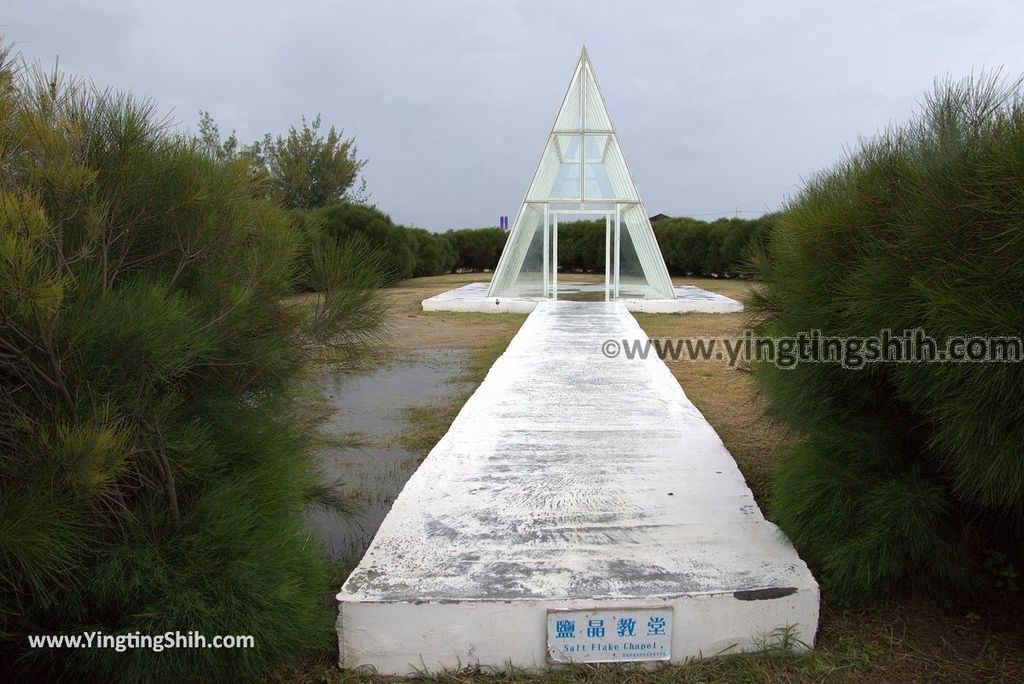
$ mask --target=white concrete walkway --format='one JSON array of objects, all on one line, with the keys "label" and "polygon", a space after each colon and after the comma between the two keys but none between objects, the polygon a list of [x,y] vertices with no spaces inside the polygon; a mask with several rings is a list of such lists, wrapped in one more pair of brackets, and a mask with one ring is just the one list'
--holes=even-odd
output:
[{"label": "white concrete walkway", "polygon": [[815,581],[784,535],[762,516],[735,463],[710,425],[689,401],[667,367],[653,353],[647,360],[608,359],[601,350],[605,340],[647,339],[633,318],[620,303],[541,302],[443,437],[402,491],[361,563],[340,591],[339,640],[342,667],[372,665],[382,673],[402,674],[478,663],[493,667],[546,665],[548,609],[673,608],[672,660],[752,647],[771,630],[795,625],[794,636],[812,645],[818,623],[818,590]]}]

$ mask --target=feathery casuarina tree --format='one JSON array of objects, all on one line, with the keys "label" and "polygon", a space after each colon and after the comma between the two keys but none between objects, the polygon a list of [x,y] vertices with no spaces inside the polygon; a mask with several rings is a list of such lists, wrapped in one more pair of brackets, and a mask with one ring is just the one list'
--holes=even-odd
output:
[{"label": "feathery casuarina tree", "polygon": [[[999,583],[1024,561],[1021,531],[1024,527],[1024,363],[876,363],[854,371],[831,364],[807,364],[785,371],[763,362],[756,370],[775,415],[807,438],[783,459],[776,480],[773,515],[815,569],[827,593],[853,603],[877,596],[911,593],[948,596]],[[1021,83],[985,76],[937,85],[919,117],[868,142],[835,168],[815,176],[788,206],[770,240],[770,260],[760,260],[766,286],[753,303],[763,335],[785,335],[814,330],[842,338],[921,328],[941,344],[955,336],[1019,336],[1024,334],[1024,114]]]},{"label": "feathery casuarina tree", "polygon": [[292,126],[286,136],[265,134],[263,140],[249,145],[240,145],[234,130],[223,140],[218,127],[209,113],[201,110],[197,141],[206,152],[221,161],[247,160],[252,165],[252,174],[269,197],[288,209],[312,210],[346,202],[363,202],[366,198],[366,182],[359,176],[368,160],[358,158],[354,138],[346,138],[332,126],[324,136],[321,132],[321,118],[318,114],[310,123],[303,116],[300,130]]},{"label": "feathery casuarina tree", "polygon": [[[312,457],[317,420],[305,392],[304,373],[313,355],[331,349],[350,352],[373,341],[383,314],[374,262],[340,244],[327,245],[299,272],[300,237],[282,208],[257,196],[246,160],[218,157],[168,130],[145,102],[22,68],[5,51],[0,69],[0,668],[27,677],[60,676],[79,681],[222,680],[262,675],[313,642],[330,637],[333,608],[319,605],[327,584],[319,544],[306,525],[309,502],[332,496],[318,480]],[[172,657],[146,649],[28,649],[28,634],[77,634],[97,630],[109,635],[175,631],[254,636],[255,649],[177,649]],[[322,293],[306,305],[287,299],[300,276]]]}]

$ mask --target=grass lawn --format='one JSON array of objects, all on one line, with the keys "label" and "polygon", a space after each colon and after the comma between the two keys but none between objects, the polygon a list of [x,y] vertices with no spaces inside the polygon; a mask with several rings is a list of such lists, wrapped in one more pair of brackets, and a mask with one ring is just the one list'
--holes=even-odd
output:
[{"label": "grass lawn", "polygon": [[[445,673],[430,678],[443,682],[557,682],[580,681],[680,682],[965,681],[1024,681],[1024,600],[1012,595],[981,605],[936,605],[918,602],[880,605],[848,612],[823,603],[816,651],[797,656],[770,646],[763,654],[733,655],[654,670],[577,666],[544,673],[511,672],[500,674],[472,671]],[[756,384],[747,371],[716,362],[677,362],[668,365],[689,397],[717,431],[738,464],[766,516],[771,519],[771,474],[778,455],[797,437],[765,419]],[[408,280],[389,288],[391,344],[396,351],[454,346],[467,349],[471,360],[468,379],[478,383],[525,319],[523,315],[422,312],[421,300],[465,283],[489,279],[487,274],[462,274]],[[640,324],[650,337],[739,336],[747,323],[741,314],[635,314]],[[408,415],[410,426],[406,445],[426,453],[446,431],[462,404],[417,408]],[[367,672],[346,672],[336,668],[336,651],[329,649],[282,676],[281,682],[372,682],[386,679]],[[676,284],[690,284],[741,299],[751,285],[745,281],[675,278]],[[339,579],[347,570],[339,567]],[[571,274],[567,279],[585,280]]]}]

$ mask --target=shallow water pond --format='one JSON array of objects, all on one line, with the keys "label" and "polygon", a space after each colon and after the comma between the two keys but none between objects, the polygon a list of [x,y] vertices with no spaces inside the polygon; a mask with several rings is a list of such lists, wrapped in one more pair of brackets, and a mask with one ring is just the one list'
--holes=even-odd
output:
[{"label": "shallow water pond", "polygon": [[324,449],[320,455],[322,472],[327,482],[341,482],[340,490],[360,509],[356,518],[343,518],[316,507],[311,514],[312,522],[334,559],[358,559],[363,555],[396,497],[422,460],[423,454],[410,452],[402,446],[400,436],[408,426],[404,413],[411,407],[443,403],[454,400],[470,386],[461,381],[467,367],[468,357],[464,349],[437,349],[413,352],[409,357],[365,371],[336,371],[325,374],[320,380],[325,399],[334,411],[323,427],[325,435],[337,443]]}]

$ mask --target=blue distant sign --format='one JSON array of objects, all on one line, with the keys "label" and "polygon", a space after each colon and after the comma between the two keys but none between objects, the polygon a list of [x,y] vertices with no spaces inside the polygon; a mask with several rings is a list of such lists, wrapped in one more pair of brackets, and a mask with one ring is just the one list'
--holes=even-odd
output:
[{"label": "blue distant sign", "polygon": [[509,230],[508,229],[508,216],[501,216],[500,219],[500,228],[505,231]]}]

